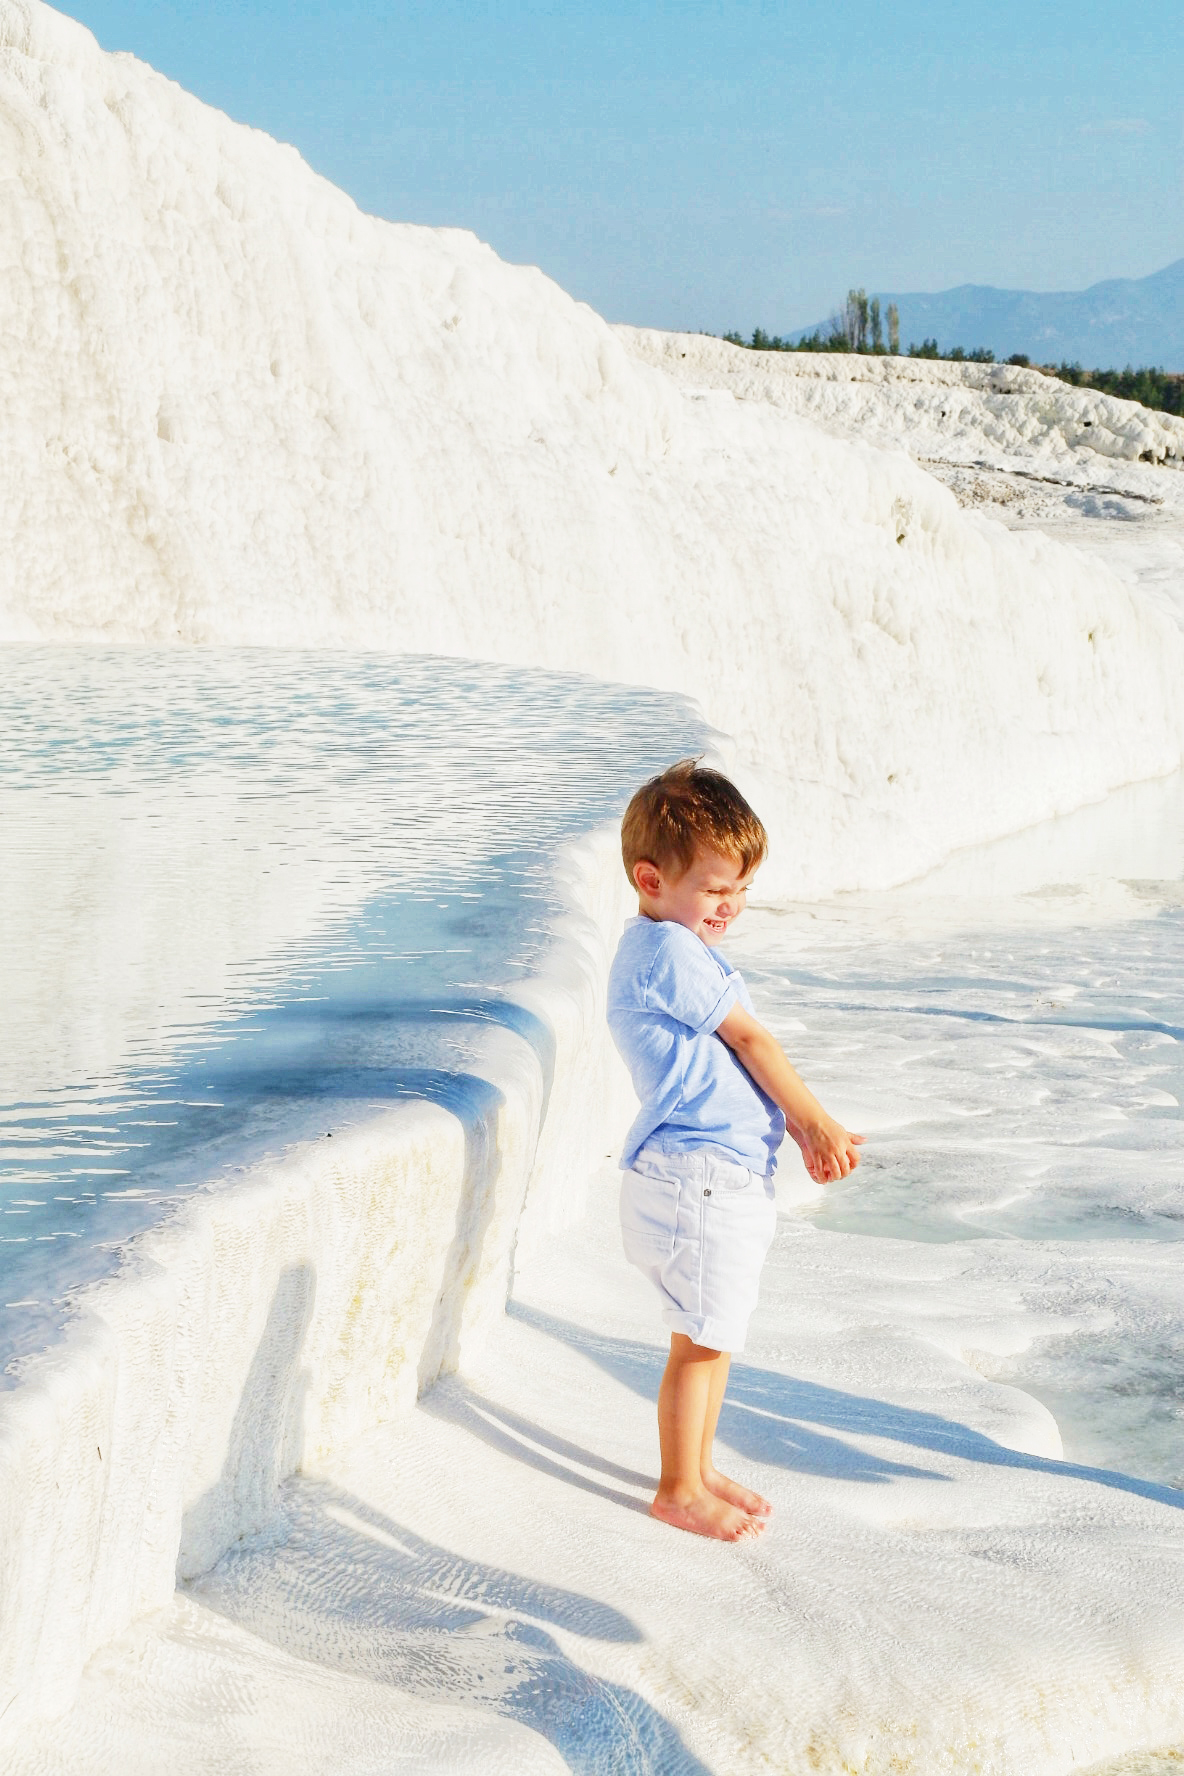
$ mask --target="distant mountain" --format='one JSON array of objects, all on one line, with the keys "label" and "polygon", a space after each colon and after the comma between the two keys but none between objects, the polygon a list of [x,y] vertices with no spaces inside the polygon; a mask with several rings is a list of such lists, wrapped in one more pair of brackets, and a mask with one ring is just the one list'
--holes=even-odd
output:
[{"label": "distant mountain", "polygon": [[[1184,372],[1184,257],[1145,279],[1110,279],[1078,292],[1040,293],[967,285],[936,294],[876,292],[883,307],[894,301],[899,309],[902,350],[933,336],[941,349],[989,347],[1000,359],[1021,351],[1040,363],[1080,362],[1084,367],[1102,369],[1150,366]],[[815,331],[806,327],[795,339]]]}]

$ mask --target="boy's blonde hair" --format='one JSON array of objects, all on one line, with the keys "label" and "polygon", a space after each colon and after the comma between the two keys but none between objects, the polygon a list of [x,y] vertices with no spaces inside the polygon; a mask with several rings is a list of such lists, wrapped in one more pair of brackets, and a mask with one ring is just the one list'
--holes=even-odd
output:
[{"label": "boy's blonde hair", "polygon": [[633,868],[644,859],[670,875],[680,876],[691,866],[697,849],[701,847],[734,860],[746,876],[764,860],[769,846],[765,827],[734,785],[723,774],[701,765],[696,758],[684,758],[641,787],[630,800],[622,822],[622,854],[626,875],[634,886]]}]

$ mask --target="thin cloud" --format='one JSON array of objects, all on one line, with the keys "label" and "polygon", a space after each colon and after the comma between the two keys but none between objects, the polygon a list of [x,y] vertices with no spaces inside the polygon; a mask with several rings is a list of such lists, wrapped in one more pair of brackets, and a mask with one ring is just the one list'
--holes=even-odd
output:
[{"label": "thin cloud", "polygon": [[776,206],[772,207],[766,212],[770,220],[785,222],[792,222],[810,219],[836,219],[850,214],[849,206],[833,204],[818,204],[802,207],[787,208]]},{"label": "thin cloud", "polygon": [[1121,136],[1141,136],[1150,133],[1151,126],[1148,120],[1140,118],[1110,119],[1081,125],[1081,133],[1088,135]]}]

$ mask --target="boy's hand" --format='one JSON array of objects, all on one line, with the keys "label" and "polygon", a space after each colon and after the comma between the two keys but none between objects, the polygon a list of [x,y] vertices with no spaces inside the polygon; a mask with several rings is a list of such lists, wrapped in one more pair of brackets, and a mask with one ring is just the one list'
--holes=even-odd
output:
[{"label": "boy's hand", "polygon": [[799,1146],[807,1173],[819,1183],[825,1184],[846,1177],[859,1163],[858,1147],[864,1143],[865,1136],[851,1134],[831,1118],[825,1118],[802,1129],[790,1127],[789,1131]]}]

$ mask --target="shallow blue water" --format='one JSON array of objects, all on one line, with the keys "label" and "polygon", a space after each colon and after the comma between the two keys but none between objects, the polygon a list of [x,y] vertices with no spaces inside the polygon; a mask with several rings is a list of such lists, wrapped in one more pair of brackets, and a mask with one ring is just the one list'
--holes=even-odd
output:
[{"label": "shallow blue water", "polygon": [[73,1288],[111,1267],[121,1241],[177,1194],[408,1092],[448,1099],[463,1078],[469,1031],[492,1018],[546,1044],[504,990],[534,970],[556,901],[555,847],[619,811],[632,787],[662,765],[705,744],[703,724],[681,699],[581,679],[438,658],[213,649],[196,653],[86,648],[7,649],[0,657],[0,806],[5,834],[0,985],[0,1357],[43,1343]]}]

